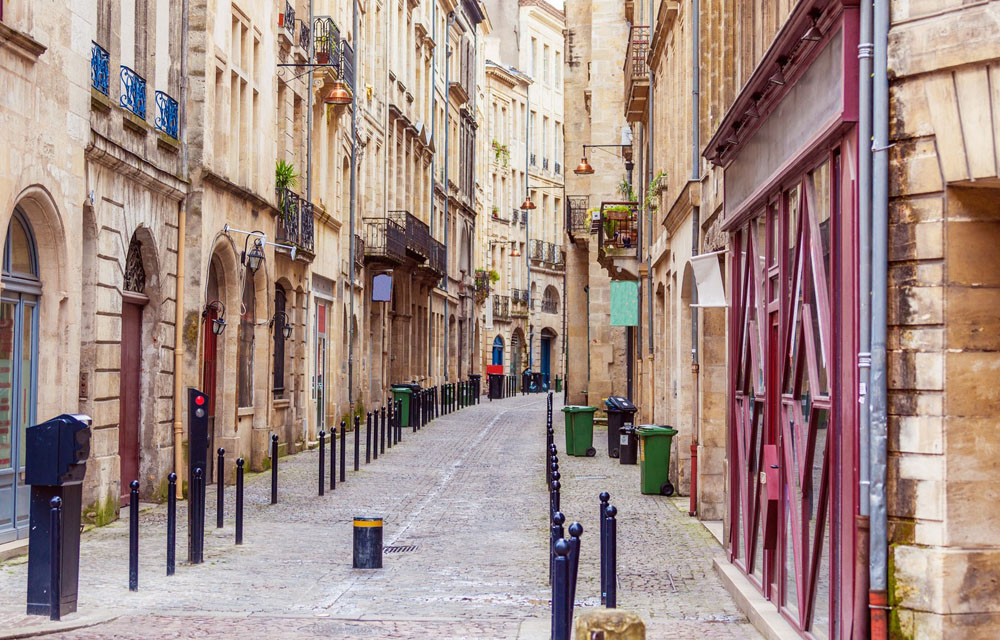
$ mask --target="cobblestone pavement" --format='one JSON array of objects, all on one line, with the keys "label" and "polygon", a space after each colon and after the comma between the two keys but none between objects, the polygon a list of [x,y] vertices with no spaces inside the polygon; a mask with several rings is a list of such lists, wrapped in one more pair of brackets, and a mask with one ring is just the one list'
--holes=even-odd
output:
[{"label": "cobblestone pavement", "polygon": [[[226,527],[215,530],[214,495],[209,495],[204,565],[186,565],[186,503],[179,504],[177,575],[165,577],[165,507],[144,509],[140,521],[140,591],[127,591],[127,518],[83,535],[79,611],[56,623],[23,615],[27,565],[16,560],[0,566],[0,639],[48,630],[64,638],[260,638],[333,637],[403,639],[532,639],[548,638],[547,533],[548,498],[543,481],[545,397],[540,395],[488,402],[437,419],[418,433],[404,432],[404,441],[367,466],[348,472],[347,481],[322,498],[316,495],[317,452],[311,451],[280,459],[279,505],[269,505],[270,473],[247,477],[245,545],[234,547],[233,489],[226,490]],[[564,513],[584,526],[577,605],[598,606],[597,494],[607,489],[619,511],[619,606],[639,613],[648,622],[648,638],[759,638],[714,576],[710,562],[721,551],[709,533],[663,498],[638,494],[638,467],[622,466],[603,452],[604,431],[595,432],[596,459],[560,456]],[[383,571],[351,570],[352,518],[383,516],[385,545],[413,545],[413,551],[387,554]],[[557,404],[554,418],[561,427],[562,417]]]}]

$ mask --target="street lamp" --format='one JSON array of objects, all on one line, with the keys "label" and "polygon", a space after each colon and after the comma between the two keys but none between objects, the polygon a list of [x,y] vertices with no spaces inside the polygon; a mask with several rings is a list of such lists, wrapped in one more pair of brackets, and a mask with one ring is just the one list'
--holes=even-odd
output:
[{"label": "street lamp", "polygon": [[203,318],[207,317],[211,310],[215,310],[218,315],[212,319],[212,333],[217,336],[222,334],[225,329],[227,324],[224,318],[225,314],[225,306],[220,300],[214,300],[204,307]]},{"label": "street lamp", "polygon": [[[595,171],[594,167],[589,163],[586,152],[587,148],[616,148],[621,149],[626,159],[631,157],[632,144],[630,142],[626,144],[583,144],[583,155],[580,163],[574,170],[575,175],[593,175]],[[622,139],[626,139],[625,134]]]},{"label": "street lamp", "polygon": [[[255,231],[246,236],[244,249],[241,255],[241,261],[252,273],[256,273],[264,259],[263,246],[260,238],[264,236],[263,232]],[[248,249],[249,241],[251,237],[255,237],[253,246]]]},{"label": "street lamp", "polygon": [[282,324],[281,329],[283,337],[287,340],[291,337],[293,326],[289,323],[287,313],[283,311],[278,311],[272,318],[269,323],[269,326],[273,329],[276,320],[281,320]]},{"label": "street lamp", "polygon": [[532,201],[528,195],[522,203],[520,207],[521,210],[532,210],[536,209],[536,205]]},{"label": "street lamp", "polygon": [[352,104],[353,97],[351,93],[344,82],[338,80],[333,86],[330,92],[324,99],[324,103],[328,105],[344,106]]}]

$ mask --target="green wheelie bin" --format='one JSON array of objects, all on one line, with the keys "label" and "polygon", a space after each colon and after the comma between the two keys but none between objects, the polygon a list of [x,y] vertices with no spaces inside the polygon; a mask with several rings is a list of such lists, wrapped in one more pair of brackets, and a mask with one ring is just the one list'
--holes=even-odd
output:
[{"label": "green wheelie bin", "polygon": [[668,478],[668,473],[672,439],[678,432],[669,426],[653,425],[640,425],[636,430],[639,440],[640,486],[642,494],[671,496],[674,492],[674,487]]},{"label": "green wheelie bin", "polygon": [[592,457],[596,455],[596,450],[593,446],[593,421],[597,407],[568,405],[562,408],[565,418],[566,452],[572,456],[583,456]]},{"label": "green wheelie bin", "polygon": [[400,423],[401,427],[408,427],[410,423],[410,407],[411,397],[413,390],[407,386],[391,386],[394,401],[400,401],[401,410]]},{"label": "green wheelie bin", "polygon": [[555,380],[555,392],[562,392],[562,380],[560,377],[556,377]]}]

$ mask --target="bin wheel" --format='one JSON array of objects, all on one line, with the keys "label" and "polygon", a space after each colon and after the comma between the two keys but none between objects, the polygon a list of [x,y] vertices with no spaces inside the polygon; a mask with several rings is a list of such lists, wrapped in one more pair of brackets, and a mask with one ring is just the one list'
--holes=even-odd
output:
[{"label": "bin wheel", "polygon": [[619,450],[615,449],[613,449],[609,451],[609,457],[615,459],[619,458]]},{"label": "bin wheel", "polygon": [[595,448],[591,447],[586,450],[586,456],[589,457],[595,457],[597,452]]},{"label": "bin wheel", "polygon": [[674,495],[674,487],[671,482],[667,481],[661,485],[660,490],[660,494],[668,497]]}]

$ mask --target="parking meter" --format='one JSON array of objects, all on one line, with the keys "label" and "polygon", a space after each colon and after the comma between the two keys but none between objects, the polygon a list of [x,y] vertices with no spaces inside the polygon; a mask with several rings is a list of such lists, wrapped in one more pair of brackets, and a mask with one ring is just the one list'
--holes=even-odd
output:
[{"label": "parking meter", "polygon": [[[208,430],[208,414],[209,400],[206,394],[195,388],[188,387],[188,456],[189,462],[188,479],[189,483],[188,502],[188,562],[195,562],[198,550],[203,549],[204,541],[204,531],[208,452],[209,445]],[[197,467],[201,469],[201,481],[196,487],[193,481],[195,476],[194,471]]]},{"label": "parking meter", "polygon": [[62,523],[58,548],[61,553],[61,584],[60,605],[62,614],[76,612],[77,605],[82,499],[82,487],[90,448],[90,416],[65,414],[26,429],[26,459],[25,482],[31,486],[27,610],[28,614],[49,615],[51,600],[49,590],[51,582],[53,542],[50,515],[50,500],[58,496],[62,501]]}]

